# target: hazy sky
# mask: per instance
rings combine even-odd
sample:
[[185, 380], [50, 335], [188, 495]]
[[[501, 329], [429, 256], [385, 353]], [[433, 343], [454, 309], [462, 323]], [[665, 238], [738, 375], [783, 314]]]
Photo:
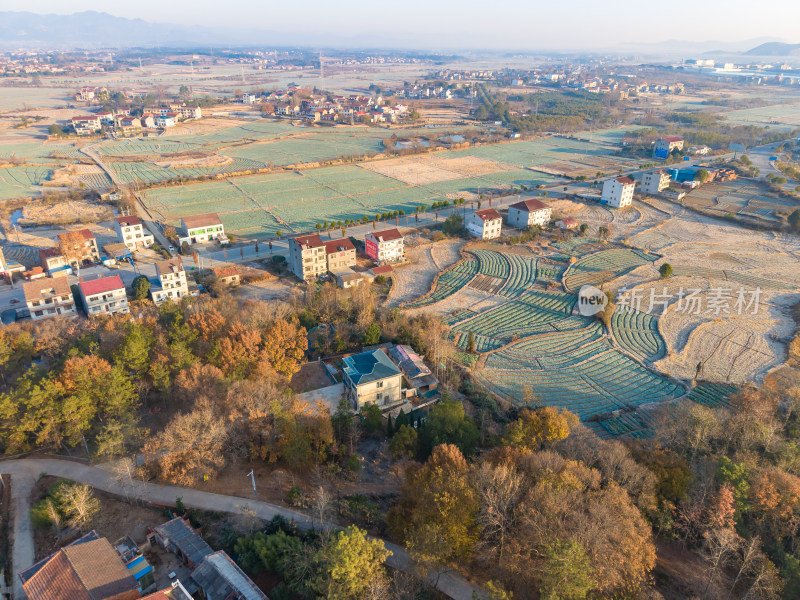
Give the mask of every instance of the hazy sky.
[[550, 48], [600, 48], [632, 42], [645, 43], [674, 39], [681, 40], [730, 42], [767, 37], [800, 43], [800, 0], [670, 0], [403, 0], [392, 2], [309, 0], [136, 0], [132, 2], [110, 2], [103, 0], [0, 0], [2, 10], [25, 10], [40, 13], [63, 13], [92, 10], [155, 22], [283, 31], [323, 32], [340, 36], [362, 36], [372, 42], [383, 36], [399, 39], [429, 39], [429, 47], [452, 45], [451, 41], [463, 38], [465, 47]]

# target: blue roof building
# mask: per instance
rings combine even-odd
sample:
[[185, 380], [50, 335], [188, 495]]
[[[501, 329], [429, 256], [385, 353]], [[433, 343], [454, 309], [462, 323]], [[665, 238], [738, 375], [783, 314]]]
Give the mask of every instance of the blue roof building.
[[388, 408], [402, 401], [402, 372], [381, 349], [344, 357], [343, 362], [343, 381], [347, 397], [356, 411], [368, 404], [375, 404], [382, 408]]

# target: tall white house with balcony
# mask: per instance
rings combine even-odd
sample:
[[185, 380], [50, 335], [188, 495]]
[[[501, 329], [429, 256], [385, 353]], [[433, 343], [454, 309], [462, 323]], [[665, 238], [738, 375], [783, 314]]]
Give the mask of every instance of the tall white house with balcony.
[[654, 171], [650, 171], [643, 174], [641, 184], [642, 191], [647, 194], [658, 194], [665, 189], [669, 188], [671, 179], [668, 173], [663, 170], [658, 170]]
[[173, 300], [178, 301], [189, 294], [189, 289], [183, 265], [180, 259], [175, 258], [170, 260], [160, 261], [155, 264], [156, 270], [156, 277], [151, 282], [150, 292], [153, 302], [157, 305], [169, 300]]
[[530, 226], [545, 226], [551, 219], [553, 209], [541, 201], [533, 198], [530, 198], [510, 205], [508, 210], [507, 221], [509, 225], [521, 229], [525, 229]]
[[130, 313], [125, 287], [119, 275], [114, 275], [80, 283], [78, 287], [83, 305], [89, 317], [100, 314], [126, 314]]
[[117, 234], [119, 240], [132, 251], [142, 248], [148, 248], [154, 244], [154, 236], [145, 233], [141, 220], [136, 216], [131, 215], [116, 217], [114, 223]]
[[300, 279], [304, 281], [313, 281], [326, 273], [328, 269], [327, 252], [326, 246], [318, 234], [312, 234], [295, 237], [289, 241], [289, 266], [291, 271]]
[[213, 240], [217, 240], [222, 244], [226, 244], [228, 240], [224, 232], [224, 227], [217, 213], [209, 213], [205, 214], [182, 217], [182, 230], [184, 235], [178, 239], [181, 244], [185, 242], [189, 244], [200, 243], [205, 243]]
[[343, 359], [343, 381], [346, 395], [353, 409], [357, 411], [369, 404], [374, 404], [380, 407], [388, 407], [402, 401], [402, 372], [388, 357], [381, 349], [349, 356]]
[[622, 208], [632, 204], [635, 185], [634, 181], [627, 177], [617, 177], [605, 181], [602, 192], [602, 202], [616, 208]]
[[368, 232], [365, 237], [365, 251], [368, 256], [381, 264], [399, 262], [405, 260], [404, 247], [404, 240], [403, 236], [398, 229], [395, 228], [382, 231]]

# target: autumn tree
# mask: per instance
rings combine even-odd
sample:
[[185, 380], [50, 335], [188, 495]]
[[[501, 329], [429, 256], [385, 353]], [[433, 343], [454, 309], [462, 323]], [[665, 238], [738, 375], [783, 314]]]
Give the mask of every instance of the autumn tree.
[[264, 352], [273, 369], [286, 377], [290, 377], [300, 369], [301, 364], [304, 359], [304, 354], [308, 347], [307, 332], [304, 328], [290, 323], [282, 319], [277, 319], [264, 333]]
[[506, 428], [503, 438], [504, 444], [517, 448], [537, 449], [545, 445], [563, 440], [569, 435], [571, 427], [577, 426], [578, 420], [577, 416], [570, 412], [552, 407], [544, 407], [536, 409], [521, 409], [519, 418], [509, 424]]
[[100, 511], [100, 503], [89, 486], [85, 484], [70, 482], [59, 485], [54, 493], [54, 497], [59, 510], [63, 514], [70, 525], [80, 528], [86, 527]]
[[59, 240], [58, 251], [64, 258], [69, 265], [76, 267], [78, 274], [84, 258], [86, 241], [80, 231], [70, 231], [59, 235]]

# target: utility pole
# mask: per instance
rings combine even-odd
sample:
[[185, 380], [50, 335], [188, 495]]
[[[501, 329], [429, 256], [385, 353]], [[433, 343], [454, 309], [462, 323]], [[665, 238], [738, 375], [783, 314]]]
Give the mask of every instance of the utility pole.
[[256, 496], [256, 486], [254, 478], [254, 472], [251, 468], [251, 470], [249, 473], [244, 476], [246, 477], [250, 476], [253, 489], [254, 496]]

